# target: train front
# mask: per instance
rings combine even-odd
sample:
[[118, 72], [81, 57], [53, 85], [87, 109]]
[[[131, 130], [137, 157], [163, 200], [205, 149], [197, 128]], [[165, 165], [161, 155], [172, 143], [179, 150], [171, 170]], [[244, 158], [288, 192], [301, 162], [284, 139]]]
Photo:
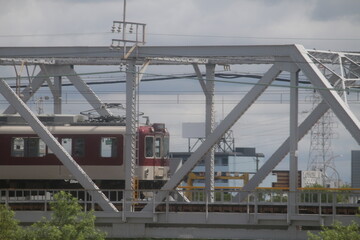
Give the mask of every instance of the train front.
[[138, 162], [137, 166], [136, 175], [139, 180], [139, 189], [158, 189], [165, 184], [168, 179], [169, 165], [169, 133], [165, 127], [165, 124], [161, 123], [155, 123], [153, 124], [139, 127], [138, 138]]

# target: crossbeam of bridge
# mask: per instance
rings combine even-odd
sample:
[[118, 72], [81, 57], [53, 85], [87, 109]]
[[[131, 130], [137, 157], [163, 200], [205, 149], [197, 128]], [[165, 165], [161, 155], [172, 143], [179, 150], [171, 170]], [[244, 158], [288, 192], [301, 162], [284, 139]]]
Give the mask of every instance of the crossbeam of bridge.
[[[297, 145], [300, 140], [327, 110], [331, 109], [360, 145], [360, 122], [346, 102], [346, 94], [342, 93], [352, 87], [357, 86], [360, 79], [360, 55], [356, 53], [307, 50], [302, 45], [271, 45], [267, 46], [146, 46], [138, 47], [124, 60], [122, 50], [113, 51], [106, 47], [0, 47], [0, 65], [40, 65], [44, 69], [53, 69], [53, 78], [68, 74], [60, 68], [70, 69], [74, 65], [108, 65], [131, 64], [131, 69], [135, 69], [134, 65], [193, 65], [202, 87], [206, 86], [200, 76], [198, 66], [205, 65], [210, 66], [240, 64], [267, 64], [271, 67], [216, 128], [212, 130], [209, 124], [208, 136], [202, 144], [189, 158], [185, 163], [143, 209], [140, 213], [125, 213], [130, 216], [145, 219], [142, 226], [150, 219], [155, 224], [159, 222], [154, 209], [168, 199], [168, 193], [176, 188], [182, 180], [211, 149], [233, 124], [241, 118], [281, 72], [289, 72], [291, 76], [291, 89], [290, 93], [291, 115], [289, 124], [291, 128], [289, 137], [274, 153], [244, 187], [245, 192], [238, 195], [235, 201], [243, 201], [249, 195], [289, 152], [290, 154], [290, 182], [292, 182], [290, 192], [295, 192], [295, 184], [297, 177]], [[298, 72], [303, 73], [322, 96], [323, 100], [302, 123], [298, 124], [297, 120], [298, 92]], [[127, 81], [130, 96], [126, 101], [127, 109], [132, 108], [135, 104], [136, 99], [133, 95], [133, 85], [139, 83], [136, 74], [128, 74]], [[82, 79], [74, 76], [71, 80], [78, 89], [86, 89], [91, 95], [88, 101], [96, 100], [97, 107], [102, 106], [102, 102]], [[287, 224], [294, 227], [299, 215], [296, 211], [296, 198], [289, 196], [291, 210], [287, 218]], [[44, 81], [44, 76], [37, 76], [35, 84], [35, 91], [25, 91], [24, 95], [27, 99], [41, 86], [40, 82]], [[10, 105], [18, 111], [23, 104], [22, 99], [6, 97], [9, 101]], [[37, 121], [30, 121], [35, 118], [27, 111], [21, 110], [20, 114], [32, 125]], [[78, 172], [82, 172], [81, 166], [71, 161], [70, 157], [64, 157], [63, 161], [64, 165], [74, 164]], [[129, 115], [126, 123], [131, 135], [135, 119]], [[1, 94], [12, 96], [11, 89], [3, 82]], [[132, 169], [133, 159], [125, 161], [125, 169]], [[127, 174], [126, 185], [131, 186], [133, 174]], [[52, 151], [67, 153], [60, 147], [54, 144]], [[84, 189], [91, 181], [82, 177]], [[103, 208], [112, 209], [110, 203], [106, 208], [106, 199], [102, 199]], [[51, 139], [50, 133], [46, 133], [40, 138]], [[209, 114], [206, 121], [211, 124], [213, 115]], [[208, 165], [211, 170], [213, 158], [209, 157]], [[108, 115], [112, 113], [100, 109], [102, 115]], [[135, 144], [127, 143], [125, 148], [129, 148]], [[271, 217], [270, 215], [268, 225], [272, 225]], [[135, 141], [133, 137], [129, 137], [129, 141]], [[133, 149], [125, 149], [129, 154]], [[209, 97], [208, 107], [212, 104]], [[337, 65], [336, 69], [328, 65]], [[214, 222], [210, 220], [204, 224]], [[323, 71], [318, 70], [320, 65]], [[208, 191], [213, 189], [209, 186]]]

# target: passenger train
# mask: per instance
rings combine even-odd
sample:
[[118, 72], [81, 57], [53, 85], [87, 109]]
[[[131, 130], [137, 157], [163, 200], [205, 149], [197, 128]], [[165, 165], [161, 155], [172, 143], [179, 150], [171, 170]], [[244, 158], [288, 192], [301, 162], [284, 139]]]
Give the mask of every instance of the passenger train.
[[[107, 122], [88, 122], [84, 116], [78, 115], [44, 115], [38, 117], [58, 141], [101, 189], [124, 189], [125, 181], [124, 164], [125, 128], [124, 124]], [[0, 188], [45, 189], [65, 189], [82, 188], [73, 176], [46, 145], [22, 119], [19, 115], [0, 115]], [[164, 124], [155, 123], [153, 124], [145, 124], [137, 128], [137, 161], [135, 174], [139, 184], [139, 189], [158, 189], [168, 180], [169, 162], [169, 134]]]

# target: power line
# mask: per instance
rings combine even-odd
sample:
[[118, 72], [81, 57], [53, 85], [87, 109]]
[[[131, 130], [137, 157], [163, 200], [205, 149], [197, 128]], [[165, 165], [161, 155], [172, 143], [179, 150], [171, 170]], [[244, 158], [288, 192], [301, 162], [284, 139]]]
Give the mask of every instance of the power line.
[[[198, 80], [197, 75], [183, 75], [179, 76], [169, 75], [148, 74], [146, 75], [161, 76], [163, 77], [150, 78], [146, 78], [141, 81], [143, 82], [162, 81], [166, 80], [183, 79]], [[321, 88], [310, 86], [303, 86], [312, 84], [308, 81], [299, 81], [302, 85], [294, 87], [298, 89], [319, 90], [327, 90], [346, 91], [351, 92], [349, 91], [360, 92], [356, 89], [347, 89], [325, 88]], [[228, 74], [220, 73], [216, 74], [215, 73], [215, 77], [227, 79], [244, 78], [255, 78], [259, 79], [264, 77], [260, 75], [232, 74]], [[220, 80], [216, 79], [211, 81], [222, 83], [232, 84], [253, 85], [251, 86], [257, 85], [261, 85], [263, 84], [248, 82], [242, 82], [226, 80]], [[126, 83], [126, 80], [121, 80], [117, 81], [88, 82], [89, 85], [103, 84]], [[108, 71], [106, 72], [97, 72], [85, 73], [73, 74], [76, 75], [93, 75], [100, 74], [119, 73], [123, 71]], [[277, 84], [267, 84], [268, 87], [293, 88], [293, 86]], [[290, 79], [280, 78], [275, 78], [276, 81], [283, 82], [290, 82]], [[71, 83], [67, 83], [62, 86], [69, 86], [74, 85]], [[7, 77], [6, 80], [13, 80], [15, 77]], [[64, 77], [69, 76], [73, 76], [71, 75], [61, 75]], [[10, 86], [14, 88], [16, 86]], [[45, 77], [50, 77], [49, 75]], [[47, 86], [46, 84], [42, 86]], [[27, 87], [23, 85], [22, 87]]]
[[[354, 37], [345, 38], [323, 37], [301, 37], [303, 36], [295, 37], [284, 37], [262, 36], [257, 36], [225, 35], [213, 35], [191, 34], [165, 33], [152, 33], [150, 32], [146, 34], [149, 35], [157, 36], [180, 37], [204, 38], [213, 38], [236, 39], [249, 39], [272, 40], [295, 40], [318, 41], [359, 41], [360, 38]], [[110, 32], [98, 32], [76, 33], [60, 33], [26, 34], [0, 34], [0, 38], [4, 38], [35, 37], [57, 37], [62, 36], [66, 37], [71, 36], [98, 35], [107, 35], [112, 33]], [[130, 33], [127, 34], [131, 35]]]

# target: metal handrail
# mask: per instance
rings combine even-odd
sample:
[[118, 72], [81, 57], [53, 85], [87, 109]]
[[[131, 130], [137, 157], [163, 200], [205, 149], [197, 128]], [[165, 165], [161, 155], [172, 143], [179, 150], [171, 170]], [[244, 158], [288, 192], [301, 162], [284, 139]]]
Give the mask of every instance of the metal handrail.
[[[241, 202], [235, 201], [235, 197], [241, 190], [237, 189], [235, 190], [227, 189], [225, 190], [215, 190], [212, 195], [209, 191], [201, 190], [176, 190], [168, 191], [168, 197], [159, 205], [164, 207], [153, 208], [153, 213], [167, 213], [175, 206], [181, 205], [180, 211], [188, 206], [197, 206], [205, 212], [208, 213], [210, 209], [219, 206], [233, 206], [244, 207], [248, 214], [254, 213], [259, 214], [259, 208], [266, 206], [282, 206], [287, 207], [289, 191], [280, 191], [277, 189], [260, 189], [249, 192], [248, 198]], [[91, 209], [100, 210], [91, 197], [90, 190], [78, 189], [65, 189], [61, 190], [55, 189], [0, 189], [0, 204], [25, 206], [26, 205], [36, 204], [41, 205], [41, 209], [47, 211], [50, 202], [54, 201], [53, 195], [60, 191], [70, 192], [74, 197], [79, 198], [79, 203], [83, 206], [85, 211]], [[336, 209], [343, 207], [360, 207], [360, 191], [353, 191], [347, 190], [342, 192], [337, 190], [333, 191], [329, 190], [324, 191], [310, 190], [299, 190], [295, 192], [297, 201], [298, 213], [300, 214], [299, 207], [315, 207], [319, 209], [318, 214], [322, 214], [322, 209], [332, 207], [332, 214], [336, 214]], [[153, 196], [162, 190], [139, 190], [142, 195], [142, 199], [132, 199], [128, 200], [122, 199], [126, 190], [111, 189], [107, 189], [102, 191], [107, 198], [122, 211], [126, 203], [132, 206], [131, 211], [141, 211], [142, 207], [147, 204], [155, 204]], [[180, 196], [191, 195], [191, 202]], [[214, 201], [209, 200], [210, 195], [215, 196]]]

